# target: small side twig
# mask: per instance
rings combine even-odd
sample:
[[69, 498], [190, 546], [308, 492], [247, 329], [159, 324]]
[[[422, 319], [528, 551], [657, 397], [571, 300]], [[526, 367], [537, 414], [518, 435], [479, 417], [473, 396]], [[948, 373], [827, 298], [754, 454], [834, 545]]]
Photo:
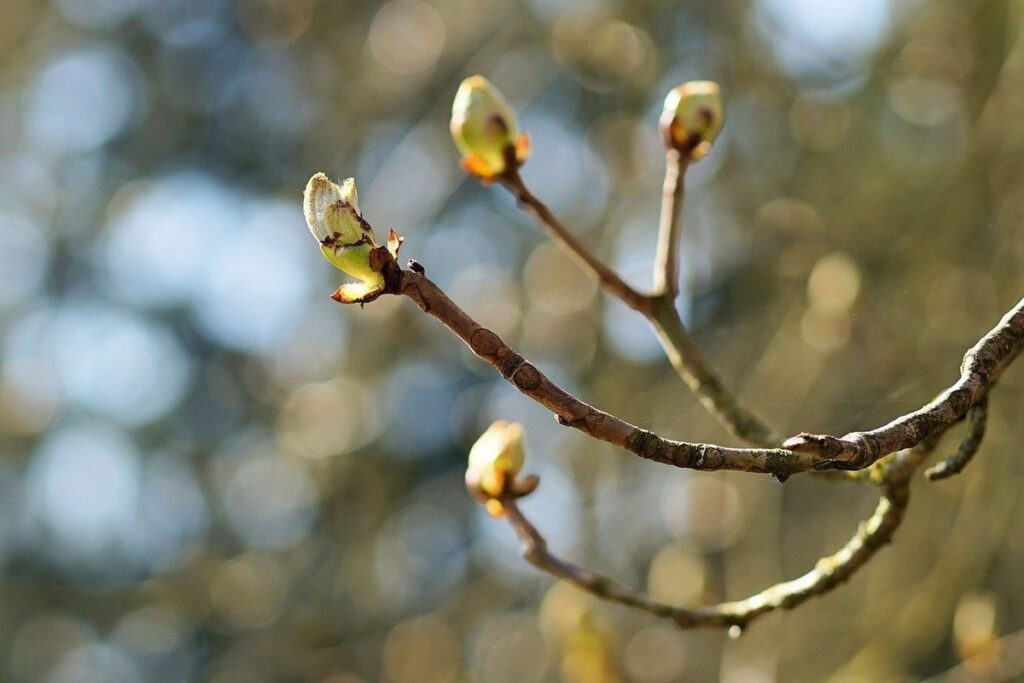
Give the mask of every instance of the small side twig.
[[957, 451], [938, 464], [926, 470], [925, 475], [928, 480], [936, 481], [948, 478], [960, 473], [973, 458], [979, 449], [985, 434], [988, 410], [986, 394], [970, 410], [967, 417], [968, 427], [968, 433], [961, 442]]

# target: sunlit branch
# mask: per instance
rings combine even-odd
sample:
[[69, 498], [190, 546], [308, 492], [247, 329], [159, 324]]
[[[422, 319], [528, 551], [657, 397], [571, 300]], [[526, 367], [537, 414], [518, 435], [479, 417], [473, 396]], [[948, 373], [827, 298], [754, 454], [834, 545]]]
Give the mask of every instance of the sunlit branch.
[[400, 270], [390, 291], [408, 296], [425, 312], [439, 320], [521, 392], [554, 412], [560, 423], [627, 450], [643, 458], [684, 468], [703, 470], [730, 470], [772, 474], [782, 479], [800, 472], [827, 469], [866, 469], [886, 454], [911, 448], [952, 426], [982, 397], [1004, 368], [1019, 352], [1024, 338], [1024, 299], [964, 356], [960, 380], [929, 404], [872, 431], [851, 433], [841, 438], [803, 433], [786, 441], [786, 448], [733, 448], [713, 444], [672, 441], [591, 406], [558, 386], [494, 333], [478, 324], [419, 270]]
[[851, 469], [863, 469], [889, 453], [912, 447], [926, 438], [947, 428], [962, 418], [972, 406], [982, 399], [1007, 365], [1019, 354], [1024, 343], [1024, 299], [1002, 318], [1001, 322], [965, 353], [958, 381], [922, 408], [899, 417], [883, 426], [867, 432], [852, 432], [840, 438], [831, 436], [802, 433], [787, 440], [783, 445], [796, 451], [811, 452], [843, 462]]

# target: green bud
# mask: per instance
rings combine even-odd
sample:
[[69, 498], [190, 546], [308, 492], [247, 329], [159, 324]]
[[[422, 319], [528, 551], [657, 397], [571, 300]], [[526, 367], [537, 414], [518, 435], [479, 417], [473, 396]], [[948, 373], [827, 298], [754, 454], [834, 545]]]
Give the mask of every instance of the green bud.
[[527, 136], [519, 133], [515, 114], [499, 91], [483, 76], [471, 76], [462, 82], [454, 99], [450, 127], [454, 142], [463, 155], [463, 167], [470, 173], [488, 181], [506, 172], [508, 154], [520, 165], [527, 159], [529, 152], [529, 142]]
[[711, 81], [692, 81], [681, 85], [671, 90], [666, 98], [660, 123], [665, 145], [688, 154], [694, 162], [706, 156], [722, 128], [724, 121], [724, 112], [719, 85]]

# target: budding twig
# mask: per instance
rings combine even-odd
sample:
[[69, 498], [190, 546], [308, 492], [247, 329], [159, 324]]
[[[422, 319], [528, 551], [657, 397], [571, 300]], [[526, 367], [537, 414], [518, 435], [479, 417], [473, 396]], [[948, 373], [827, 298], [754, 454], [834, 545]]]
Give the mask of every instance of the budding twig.
[[650, 299], [636, 290], [622, 279], [618, 274], [597, 257], [551, 212], [549, 208], [528, 189], [515, 167], [510, 165], [505, 173], [499, 178], [501, 183], [514, 195], [522, 208], [533, 216], [544, 229], [551, 239], [586, 272], [592, 276], [604, 289], [621, 300], [633, 309], [642, 311], [650, 305]]
[[517, 479], [523, 458], [520, 426], [497, 422], [474, 447], [466, 477], [467, 488], [494, 516], [505, 516], [522, 542], [525, 556], [533, 565], [602, 598], [642, 609], [684, 627], [727, 626], [738, 631], [763, 613], [793, 607], [842, 583], [867, 562], [881, 546], [889, 542], [904, 516], [912, 474], [950, 426], [969, 415], [969, 432], [957, 453], [927, 472], [932, 480], [957, 474], [975, 454], [984, 435], [988, 393], [1003, 371], [1024, 348], [1024, 299], [965, 354], [958, 380], [931, 402], [874, 430], [852, 432], [842, 437], [802, 433], [783, 442], [766, 424], [740, 405], [701, 357], [675, 307], [679, 289], [679, 249], [686, 168], [708, 152], [724, 121], [718, 84], [701, 81], [682, 85], [669, 93], [661, 121], [667, 162], [652, 294], [640, 293], [586, 247], [523, 182], [518, 170], [528, 157], [528, 138], [518, 130], [512, 110], [486, 78], [467, 78], [453, 106], [452, 134], [463, 155], [463, 166], [486, 184], [498, 180], [559, 246], [606, 291], [644, 315], [655, 331], [672, 365], [707, 410], [732, 433], [756, 447], [742, 448], [669, 440], [594, 407], [558, 386], [493, 332], [481, 326], [426, 277], [423, 267], [413, 261], [405, 271], [396, 264], [401, 238], [392, 231], [386, 247], [378, 247], [358, 208], [353, 181], [339, 187], [317, 174], [306, 189], [306, 218], [328, 261], [362, 282], [343, 284], [334, 297], [343, 302], [365, 303], [383, 294], [403, 294], [443, 324], [522, 393], [553, 412], [560, 423], [653, 461], [696, 470], [729, 470], [770, 474], [782, 480], [795, 473], [831, 471], [879, 485], [884, 492], [874, 513], [839, 552], [819, 560], [813, 570], [795, 580], [779, 583], [743, 600], [692, 609], [661, 604], [642, 593], [553, 555], [542, 535], [520, 510], [515, 499], [529, 494], [539, 484], [536, 475]]
[[883, 494], [873, 514], [859, 525], [853, 537], [836, 553], [819, 559], [814, 568], [801, 577], [774, 585], [745, 599], [696, 608], [687, 608], [660, 603], [645, 593], [625, 586], [607, 577], [563, 559], [551, 552], [544, 537], [522, 512], [513, 494], [503, 496], [501, 502], [506, 518], [522, 544], [522, 556], [537, 568], [572, 583], [581, 589], [602, 599], [633, 607], [672, 621], [682, 628], [715, 627], [735, 627], [741, 630], [757, 617], [779, 609], [791, 609], [814, 597], [828, 592], [847, 580], [862, 567], [880, 548], [889, 543], [903, 519], [909, 500], [909, 477], [935, 444], [929, 442], [912, 451], [902, 452], [887, 472]]

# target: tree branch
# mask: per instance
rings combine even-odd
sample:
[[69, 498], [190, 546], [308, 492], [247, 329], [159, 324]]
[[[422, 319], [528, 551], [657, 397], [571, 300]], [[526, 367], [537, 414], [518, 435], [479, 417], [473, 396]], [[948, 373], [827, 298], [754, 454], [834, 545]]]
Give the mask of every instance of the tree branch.
[[[466, 485], [493, 515], [504, 515], [522, 543], [524, 558], [537, 567], [603, 599], [628, 605], [673, 621], [681, 627], [726, 626], [737, 633], [758, 616], [779, 609], [790, 609], [845, 582], [890, 540], [903, 519], [909, 500], [909, 481], [919, 465], [953, 424], [969, 415], [969, 430], [956, 453], [928, 471], [929, 480], [941, 479], [960, 472], [977, 451], [984, 436], [988, 393], [1004, 370], [1024, 348], [1024, 299], [1017, 303], [992, 330], [966, 352], [957, 381], [928, 404], [873, 430], [851, 432], [842, 437], [803, 432], [782, 442], [772, 429], [739, 403], [702, 358], [675, 307], [679, 291], [679, 254], [686, 172], [695, 148], [682, 145], [674, 135], [665, 141], [668, 146], [652, 293], [641, 293], [592, 252], [529, 189], [517, 171], [526, 155], [504, 137], [495, 144], [506, 146], [504, 170], [474, 171], [485, 183], [498, 180], [562, 250], [609, 293], [646, 317], [676, 371], [705, 408], [733, 434], [756, 447], [742, 448], [669, 440], [596, 408], [563, 389], [491, 331], [478, 324], [425, 275], [423, 268], [414, 262], [404, 271], [395, 260], [402, 240], [393, 230], [386, 247], [373, 247], [362, 269], [376, 277], [377, 287], [360, 298], [338, 299], [366, 304], [384, 293], [407, 295], [422, 310], [442, 323], [519, 391], [551, 411], [561, 424], [650, 460], [684, 468], [707, 471], [728, 470], [770, 474], [781, 480], [800, 472], [825, 472], [879, 485], [883, 492], [875, 511], [839, 551], [818, 561], [813, 569], [799, 578], [779, 583], [745, 599], [691, 609], [659, 603], [647, 595], [554, 555], [544, 538], [521, 511], [516, 499], [531, 492], [539, 480], [535, 476], [515, 482], [523, 458], [519, 443], [507, 453], [492, 452], [493, 478], [478, 476], [484, 452], [474, 447]], [[716, 112], [721, 125], [720, 101], [700, 114], [707, 118]], [[690, 138], [707, 147], [717, 130], [708, 139]], [[678, 118], [679, 107], [667, 111]], [[316, 237], [324, 238], [310, 222]], [[344, 262], [335, 265], [349, 273]]]
[[412, 299], [422, 310], [440, 321], [461, 339], [473, 353], [494, 367], [503, 377], [524, 394], [553, 412], [560, 423], [629, 451], [643, 458], [679, 467], [700, 470], [730, 470], [772, 474], [780, 478], [804, 471], [828, 468], [834, 464], [814, 453], [798, 453], [782, 448], [745, 449], [706, 444], [682, 442], [666, 439], [589, 405], [560, 387], [495, 334], [475, 321], [420, 271], [403, 269], [398, 292]]
[[850, 433], [841, 438], [803, 433], [787, 440], [782, 448], [735, 448], [712, 444], [683, 442], [666, 439], [589, 405], [552, 382], [548, 377], [491, 331], [478, 324], [425, 275], [418, 265], [416, 270], [401, 270], [393, 293], [400, 293], [412, 299], [423, 311], [439, 320], [520, 391], [553, 412], [560, 423], [647, 459], [684, 468], [708, 471], [729, 470], [771, 474], [781, 479], [801, 472], [832, 469], [855, 470], [868, 468], [886, 454], [910, 448], [942, 432], [961, 418], [988, 390], [1007, 364], [1020, 352], [1024, 336], [1024, 299], [1003, 318], [999, 324], [966, 353], [959, 380], [931, 403], [872, 431]]
[[965, 353], [959, 380], [929, 403], [918, 410], [904, 415], [877, 429], [865, 432], [852, 432], [840, 438], [824, 435], [802, 433], [787, 440], [783, 445], [795, 451], [814, 452], [824, 457], [841, 461], [852, 469], [861, 469], [869, 466], [888, 453], [911, 447], [960, 420], [971, 407], [983, 398], [1005, 368], [1020, 353], [1024, 336], [1024, 300], [1020, 300], [1001, 320], [994, 328]]

